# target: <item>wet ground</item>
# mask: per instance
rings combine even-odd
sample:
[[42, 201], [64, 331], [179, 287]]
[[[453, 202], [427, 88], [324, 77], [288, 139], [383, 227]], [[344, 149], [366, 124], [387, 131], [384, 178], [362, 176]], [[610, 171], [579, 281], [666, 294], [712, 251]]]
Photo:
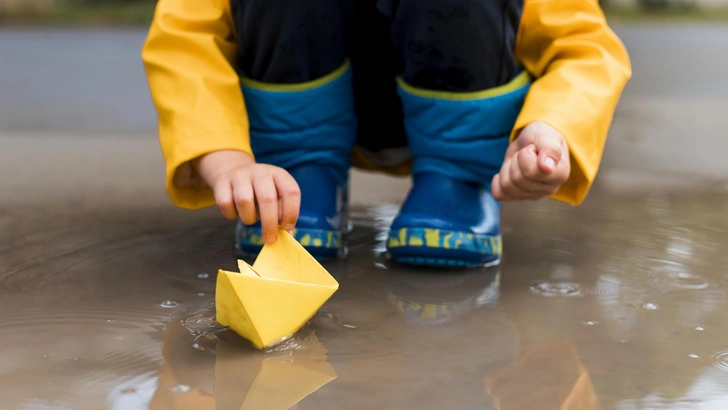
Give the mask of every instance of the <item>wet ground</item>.
[[348, 240], [349, 258], [325, 265], [342, 286], [303, 332], [279, 350], [263, 353], [214, 323], [215, 272], [236, 267], [231, 245], [234, 228], [212, 209], [192, 213], [171, 207], [162, 189], [162, 165], [138, 60], [140, 32], [0, 32], [0, 290], [0, 408], [5, 409], [424, 409], [582, 410], [603, 409], [728, 409], [728, 367], [727, 252], [728, 164], [722, 159], [728, 91], [724, 70], [728, 48], [727, 27], [619, 27], [617, 28], [634, 57], [635, 75], [617, 114], [600, 178], [586, 203], [577, 209], [551, 201], [511, 205], [504, 209], [504, 259], [501, 267], [460, 273], [405, 269], [389, 263], [381, 256], [383, 234], [407, 188], [406, 180], [354, 174], [355, 228]]

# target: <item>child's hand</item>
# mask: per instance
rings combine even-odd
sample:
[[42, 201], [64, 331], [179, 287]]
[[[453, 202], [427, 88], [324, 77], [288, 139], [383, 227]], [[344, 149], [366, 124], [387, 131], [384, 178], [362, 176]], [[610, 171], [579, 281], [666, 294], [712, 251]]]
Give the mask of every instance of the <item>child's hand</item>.
[[286, 170], [271, 165], [257, 164], [251, 156], [241, 151], [217, 151], [205, 155], [197, 159], [194, 165], [202, 177], [213, 189], [216, 202], [221, 213], [228, 219], [240, 218], [245, 224], [252, 225], [260, 218], [262, 226], [263, 238], [266, 243], [273, 243], [277, 240], [279, 224], [283, 229], [289, 230], [293, 229], [298, 218], [300, 206], [300, 189], [293, 177]]
[[570, 159], [568, 146], [563, 136], [556, 130], [547, 124], [540, 122], [534, 122], [525, 127], [514, 142], [509, 147], [506, 153], [505, 160], [499, 173], [492, 179], [492, 192], [495, 199], [501, 201], [537, 199], [554, 194], [569, 177], [570, 173]]

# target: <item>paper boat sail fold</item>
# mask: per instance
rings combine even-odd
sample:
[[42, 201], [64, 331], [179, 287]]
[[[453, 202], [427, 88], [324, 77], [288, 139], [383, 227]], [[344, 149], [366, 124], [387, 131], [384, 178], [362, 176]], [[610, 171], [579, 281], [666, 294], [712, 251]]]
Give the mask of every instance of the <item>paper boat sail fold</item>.
[[278, 241], [271, 245], [265, 245], [252, 267], [242, 260], [238, 261], [240, 272], [234, 272], [219, 270], [216, 288], [217, 321], [223, 326], [227, 326], [259, 348], [263, 348], [287, 337], [299, 330], [338, 289], [338, 282], [286, 231], [280, 229]]

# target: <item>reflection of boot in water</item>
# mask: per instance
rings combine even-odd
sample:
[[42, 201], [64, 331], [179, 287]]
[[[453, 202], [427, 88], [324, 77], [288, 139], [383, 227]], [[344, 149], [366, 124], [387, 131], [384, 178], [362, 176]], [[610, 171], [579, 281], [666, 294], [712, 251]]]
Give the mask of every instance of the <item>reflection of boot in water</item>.
[[482, 305], [494, 302], [498, 298], [499, 290], [500, 267], [484, 270], [480, 269], [464, 271], [428, 272], [398, 269], [390, 269], [387, 276], [388, 286], [388, 292], [387, 299], [407, 321], [420, 324], [428, 324], [435, 325], [451, 321]]
[[253, 409], [287, 410], [292, 408], [301, 400], [336, 378], [336, 373], [327, 361], [326, 350], [313, 332], [301, 336], [290, 342], [292, 348], [267, 353], [251, 348], [248, 343], [232, 332], [221, 333], [219, 339], [201, 337], [196, 340], [198, 347], [193, 347], [194, 336], [177, 322], [168, 324], [165, 334], [163, 350], [164, 364], [159, 372], [158, 387], [150, 403], [150, 409], [240, 410]]
[[586, 368], [581, 364], [575, 347], [571, 341], [566, 340], [546, 345], [538, 346], [525, 354], [520, 360], [510, 367], [500, 369], [486, 378], [486, 389], [491, 396], [497, 409], [504, 410], [538, 409], [543, 410], [602, 410], [601, 406]]
[[[364, 390], [370, 399], [358, 406], [364, 408], [393, 408], [486, 409], [490, 399], [483, 388], [481, 375], [484, 369], [494, 369], [513, 362], [516, 358], [520, 344], [517, 329], [505, 313], [491, 308], [487, 303], [495, 303], [498, 296], [498, 277], [500, 269], [462, 271], [444, 270], [436, 272], [390, 267], [386, 275], [387, 295], [390, 308], [386, 315], [379, 315], [384, 322], [379, 330], [369, 330], [374, 324], [358, 327], [357, 337], [346, 346], [336, 347], [336, 351], [355, 351], [348, 356], [356, 359], [345, 363], [337, 363], [337, 371], [342, 375], [336, 385], [347, 385], [358, 392]], [[345, 393], [333, 392], [338, 400], [345, 400]], [[381, 328], [388, 330], [382, 334]]]

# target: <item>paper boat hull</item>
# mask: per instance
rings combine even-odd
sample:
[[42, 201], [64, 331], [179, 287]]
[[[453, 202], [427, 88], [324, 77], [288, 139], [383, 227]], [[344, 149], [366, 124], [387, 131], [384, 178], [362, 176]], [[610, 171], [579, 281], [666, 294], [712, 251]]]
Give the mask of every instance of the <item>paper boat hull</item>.
[[253, 266], [240, 261], [240, 272], [233, 272], [222, 270], [218, 271], [216, 298], [217, 320], [221, 325], [229, 327], [259, 348], [263, 348], [279, 341], [297, 332], [338, 289], [338, 284], [322, 266], [292, 237], [286, 231], [281, 231], [278, 241], [272, 245], [266, 245]]

